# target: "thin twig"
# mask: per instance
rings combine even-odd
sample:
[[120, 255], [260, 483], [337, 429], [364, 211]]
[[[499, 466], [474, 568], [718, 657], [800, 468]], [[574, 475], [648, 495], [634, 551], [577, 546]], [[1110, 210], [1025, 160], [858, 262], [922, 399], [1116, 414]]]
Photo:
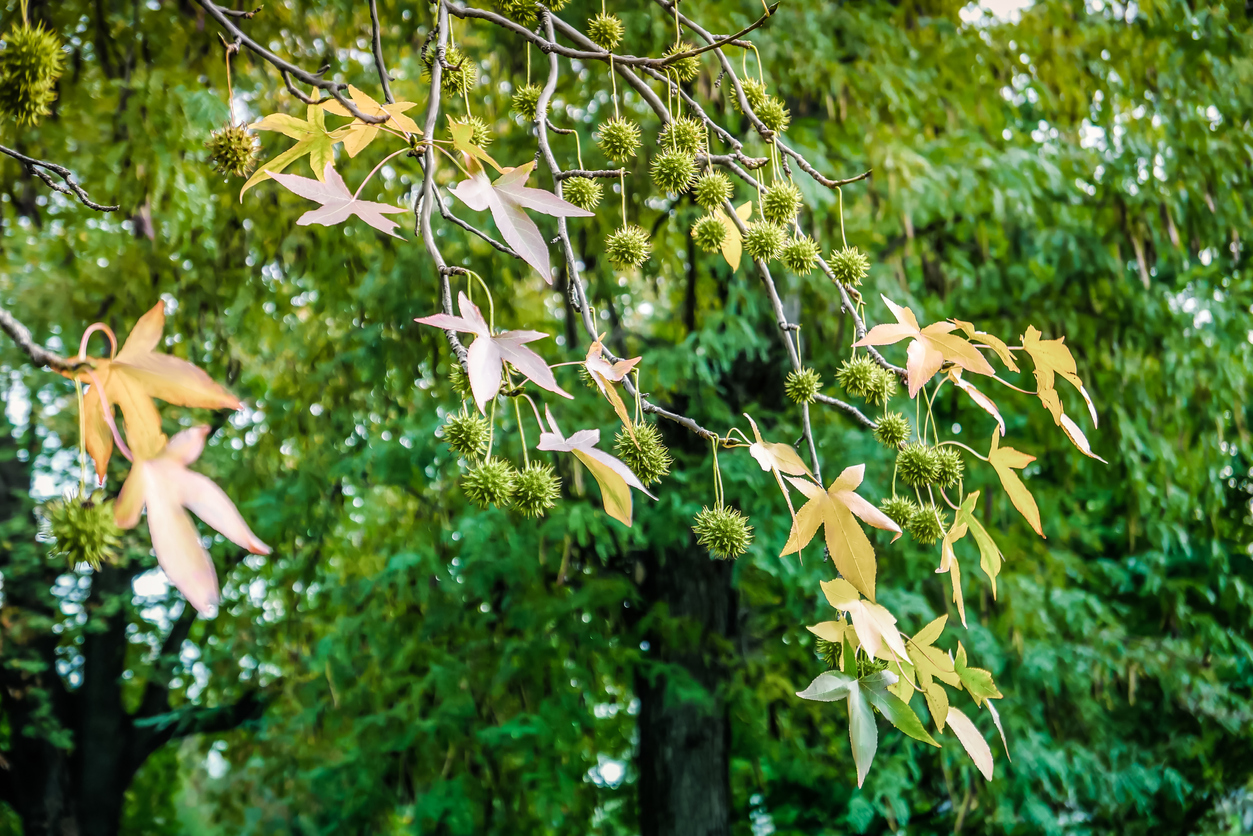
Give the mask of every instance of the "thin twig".
[[369, 0], [373, 41], [373, 54], [380, 83], [384, 93], [386, 103], [392, 105], [395, 101], [389, 84], [390, 78], [386, 70], [382, 49], [381, 34], [381, 28], [376, 0]]
[[616, 179], [627, 172], [623, 169], [604, 169], [594, 170], [573, 169], [569, 170], [561, 171], [557, 174], [557, 180], [560, 181], [575, 177], [592, 178]]
[[0, 307], [0, 329], [9, 335], [17, 346], [37, 365], [47, 367], [57, 372], [71, 373], [91, 365], [88, 363], [70, 359], [44, 348], [35, 342], [30, 330], [6, 309]]
[[[94, 210], [104, 212], [112, 212], [118, 209], [119, 205], [103, 205], [93, 201], [78, 183], [69, 169], [54, 163], [33, 158], [4, 146], [0, 145], [0, 152], [20, 161], [26, 169], [55, 191], [77, 198], [81, 203]], [[64, 185], [54, 181], [48, 173], [50, 170], [64, 181]]]
[[681, 60], [697, 56], [711, 50], [717, 49], [725, 45], [743, 45], [738, 41], [745, 35], [763, 25], [777, 10], [781, 3], [777, 2], [768, 7], [765, 14], [736, 34], [717, 39], [701, 47], [670, 55], [663, 59], [665, 65], [669, 65]]

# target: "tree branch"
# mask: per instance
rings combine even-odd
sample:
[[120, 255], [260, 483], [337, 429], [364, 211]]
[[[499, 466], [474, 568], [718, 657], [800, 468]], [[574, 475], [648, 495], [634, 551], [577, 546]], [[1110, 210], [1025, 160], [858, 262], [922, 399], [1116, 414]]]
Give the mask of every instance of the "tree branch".
[[[0, 153], [6, 154], [22, 163], [26, 170], [41, 179], [44, 183], [57, 192], [77, 198], [81, 203], [94, 210], [104, 212], [112, 212], [118, 209], [119, 205], [103, 205], [93, 201], [77, 182], [70, 170], [57, 164], [32, 158], [0, 144]], [[64, 184], [55, 182], [47, 172], [51, 172], [63, 180]]]
[[46, 349], [36, 343], [29, 329], [19, 321], [6, 309], [0, 306], [0, 329], [9, 335], [17, 346], [37, 365], [47, 367], [58, 372], [73, 372], [91, 364], [67, 358]]
[[250, 721], [260, 719], [271, 696], [260, 688], [247, 692], [236, 701], [224, 706], [208, 707], [190, 706], [155, 716], [135, 719], [133, 723], [136, 733], [131, 742], [131, 761], [137, 766], [166, 743], [172, 740], [200, 734], [218, 734], [233, 730]]
[[373, 53], [377, 71], [387, 105], [395, 102], [389, 83], [390, 77], [386, 70], [382, 49], [381, 36], [381, 28], [377, 6], [377, 0], [369, 0], [373, 40]]

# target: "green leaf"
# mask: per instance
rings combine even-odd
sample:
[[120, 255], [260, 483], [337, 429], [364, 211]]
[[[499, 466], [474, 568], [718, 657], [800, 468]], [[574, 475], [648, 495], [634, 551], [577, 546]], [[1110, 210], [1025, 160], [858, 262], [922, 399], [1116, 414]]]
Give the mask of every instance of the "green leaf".
[[996, 599], [997, 591], [996, 580], [1002, 564], [1003, 556], [996, 544], [983, 526], [975, 517], [973, 513], [980, 495], [980, 491], [974, 491], [968, 495], [955, 515], [954, 525], [965, 524], [974, 538], [980, 551], [980, 566], [990, 579], [993, 598]]
[[848, 693], [848, 702], [850, 717], [849, 730], [853, 756], [856, 768], [858, 787], [861, 787], [873, 761], [877, 748], [877, 730], [871, 705], [859, 684], [854, 682]]
[[859, 682], [867, 698], [894, 727], [915, 739], [939, 748], [939, 744], [934, 739], [925, 729], [916, 713], [902, 700], [888, 690], [897, 680], [896, 676], [886, 671], [881, 671], [862, 678]]
[[956, 672], [966, 690], [971, 694], [977, 704], [981, 704], [984, 700], [1002, 698], [1002, 694], [995, 686], [991, 673], [984, 669], [968, 666], [964, 646], [959, 642], [958, 649], [954, 665]]
[[845, 699], [849, 694], [851, 688], [855, 687], [857, 680], [839, 671], [828, 671], [818, 675], [805, 690], [796, 693], [798, 697], [814, 701], [833, 702]]

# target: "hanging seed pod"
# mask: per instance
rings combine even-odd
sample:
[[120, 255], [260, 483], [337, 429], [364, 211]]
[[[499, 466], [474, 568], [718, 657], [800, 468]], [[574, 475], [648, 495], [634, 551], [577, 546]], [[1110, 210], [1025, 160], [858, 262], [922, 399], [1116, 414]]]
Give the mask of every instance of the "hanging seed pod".
[[42, 518], [41, 535], [52, 543], [51, 553], [68, 561], [71, 566], [84, 562], [98, 571], [104, 563], [117, 562], [122, 532], [116, 524], [113, 501], [105, 501], [103, 492], [98, 492], [101, 499], [97, 502], [95, 493], [86, 498], [69, 496], [46, 503], [39, 511]]
[[605, 255], [612, 263], [620, 267], [637, 267], [647, 261], [651, 253], [648, 233], [637, 225], [632, 224], [622, 227], [609, 235], [605, 242]]
[[715, 215], [706, 215], [699, 219], [692, 229], [691, 233], [698, 247], [704, 252], [711, 253], [719, 251], [727, 237], [727, 230], [724, 224]]
[[935, 484], [938, 477], [938, 464], [933, 449], [929, 446], [918, 442], [906, 445], [899, 451], [897, 459], [897, 471], [902, 480], [911, 487], [922, 488]]
[[785, 225], [795, 219], [802, 202], [802, 196], [800, 190], [795, 184], [785, 181], [775, 183], [766, 190], [761, 200], [761, 213], [766, 220], [776, 224]]
[[784, 247], [780, 257], [786, 267], [797, 275], [809, 275], [816, 265], [819, 254], [819, 246], [808, 236], [800, 235], [792, 238]]
[[900, 412], [893, 412], [885, 415], [878, 420], [874, 433], [875, 438], [887, 448], [896, 449], [908, 439], [912, 431], [910, 423], [906, 417]]
[[662, 441], [660, 432], [653, 423], [641, 423], [634, 426], [634, 437], [623, 428], [618, 431], [615, 438], [615, 451], [620, 459], [631, 469], [646, 487], [658, 482], [669, 473], [673, 458]]
[[491, 505], [504, 508], [508, 506], [516, 488], [517, 471], [509, 462], [497, 457], [491, 457], [469, 469], [462, 481], [462, 489], [466, 496], [481, 508], [486, 508]]
[[790, 371], [785, 382], [785, 393], [789, 399], [798, 404], [805, 404], [812, 403], [821, 389], [821, 377], [816, 371], [810, 368]]
[[258, 155], [258, 147], [255, 136], [244, 127], [230, 125], [213, 132], [205, 145], [209, 152], [208, 161], [215, 171], [225, 176], [243, 177], [252, 170]]
[[884, 500], [880, 507], [884, 514], [899, 526], [905, 527], [918, 509], [918, 505], [912, 500], [897, 496], [893, 496]]
[[640, 128], [632, 121], [622, 118], [613, 118], [601, 124], [598, 129], [600, 136], [598, 144], [602, 152], [609, 160], [624, 161], [633, 157], [637, 154], [641, 144]]
[[525, 516], [535, 518], [544, 516], [547, 510], [555, 506], [556, 501], [560, 494], [561, 481], [555, 474], [551, 465], [532, 462], [517, 474], [513, 496], [513, 505]]
[[612, 52], [621, 41], [625, 30], [624, 24], [617, 16], [601, 13], [589, 20], [587, 26], [587, 35], [596, 45], [608, 52]]
[[696, 177], [696, 162], [693, 156], [676, 151], [664, 150], [653, 156], [651, 167], [653, 181], [661, 191], [673, 194], [682, 194], [690, 189]]
[[925, 505], [917, 507], [908, 520], [906, 530], [920, 543], [927, 545], [937, 542], [944, 535], [944, 527], [947, 522], [947, 514], [939, 509], [933, 504], [929, 503]]
[[771, 261], [778, 257], [782, 250], [786, 240], [786, 235], [782, 227], [776, 224], [763, 221], [755, 221], [747, 224], [747, 232], [744, 236], [743, 243], [744, 251], [748, 253], [752, 258], [766, 262]]
[[733, 190], [731, 182], [722, 172], [706, 172], [698, 177], [693, 187], [693, 197], [696, 203], [707, 211], [711, 211], [722, 206], [723, 202], [732, 198]]
[[565, 199], [579, 208], [590, 211], [596, 208], [601, 202], [603, 195], [603, 188], [601, 184], [592, 178], [580, 177], [572, 177], [565, 180], [562, 189], [562, 194]]
[[713, 556], [723, 559], [732, 559], [741, 555], [746, 551], [753, 541], [752, 527], [748, 523], [748, 518], [735, 509], [724, 506], [720, 506], [712, 509], [705, 507], [696, 515], [692, 529], [697, 536], [698, 544], [706, 547]]

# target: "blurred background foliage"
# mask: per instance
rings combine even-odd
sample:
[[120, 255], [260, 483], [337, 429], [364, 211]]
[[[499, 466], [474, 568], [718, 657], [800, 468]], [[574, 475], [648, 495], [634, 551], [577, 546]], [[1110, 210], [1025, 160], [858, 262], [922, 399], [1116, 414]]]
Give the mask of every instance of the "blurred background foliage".
[[[1244, 2], [1040, 0], [999, 18], [953, 0], [787, 1], [754, 38], [768, 83], [792, 109], [788, 140], [830, 177], [875, 171], [844, 194], [847, 240], [870, 254], [869, 319], [883, 320], [880, 291], [932, 321], [954, 315], [1013, 342], [1029, 323], [1068, 341], [1103, 420], [1088, 436], [1109, 466], [1079, 456], [1032, 397], [999, 397], [1015, 445], [1039, 458], [1025, 474], [1045, 518], [1046, 540], [1031, 533], [985, 469], [967, 467], [1006, 560], [996, 601], [969, 571], [970, 628], [948, 627], [997, 678], [1013, 761], [984, 783], [957, 746], [936, 750], [887, 733], [865, 788], [856, 790], [843, 709], [793, 697], [820, 669], [806, 625], [828, 617], [816, 583], [835, 574], [813, 548], [802, 563], [777, 557], [791, 520], [772, 482], [742, 450], [720, 456], [728, 500], [751, 516], [758, 539], [734, 567], [734, 639], [702, 645], [724, 674], [712, 689], [656, 657], [654, 643], [695, 641], [647, 589], [651, 556], [692, 549], [689, 518], [714, 496], [708, 447], [669, 424], [661, 427], [678, 461], [654, 503], [636, 495], [636, 526], [627, 530], [602, 514], [597, 488], [560, 461], [567, 497], [541, 522], [467, 504], [456, 484], [462, 470], [436, 433], [454, 398], [444, 337], [411, 321], [437, 309], [437, 275], [419, 242], [389, 240], [362, 225], [295, 227], [307, 204], [269, 182], [240, 195], [205, 164], [207, 135], [228, 119], [224, 65], [215, 25], [189, 0], [31, 0], [32, 16], [56, 27], [72, 52], [54, 115], [34, 130], [3, 126], [1, 143], [72, 167], [94, 198], [123, 207], [107, 217], [55, 196], [7, 157], [0, 161], [0, 297], [43, 341], [70, 353], [87, 324], [102, 319], [121, 334], [159, 298], [167, 303], [166, 349], [200, 364], [248, 404], [219, 427], [199, 465], [225, 487], [274, 555], [242, 558], [230, 544], [214, 545], [226, 600], [216, 620], [196, 622], [174, 659], [156, 652], [184, 603], [162, 580], [143, 533], [130, 534], [122, 584], [50, 564], [30, 508], [76, 481], [73, 387], [3, 347], [8, 473], [24, 474], [4, 532], [1, 660], [9, 676], [38, 665], [32, 636], [53, 636], [61, 679], [80, 686], [84, 635], [126, 620], [122, 703], [134, 711], [145, 684], [170, 672], [172, 708], [225, 706], [260, 688], [266, 711], [228, 734], [183, 737], [146, 760], [126, 794], [123, 834], [638, 833], [636, 683], [664, 672], [673, 700], [724, 700], [731, 743], [730, 778], [733, 833], [1246, 833], [1253, 824], [1251, 719], [1250, 414], [1253, 284], [1248, 255], [1253, 148], [1253, 23]], [[776, 441], [799, 438], [799, 412], [781, 394], [786, 359], [758, 279], [691, 249], [692, 202], [651, 197], [643, 156], [628, 177], [629, 215], [654, 232], [652, 261], [628, 275], [597, 261], [601, 238], [619, 224], [616, 195], [573, 227], [593, 302], [618, 353], [644, 355], [643, 388], [709, 427], [741, 426], [747, 410]], [[366, 3], [285, 0], [243, 24], [261, 44], [377, 95]], [[494, 292], [499, 324], [550, 330], [549, 361], [581, 359], [588, 345], [561, 292], [436, 217], [444, 257], [481, 272]], [[481, 68], [471, 105], [494, 129], [496, 159], [517, 165], [535, 155], [533, 134], [508, 113], [511, 90], [546, 71], [546, 59], [486, 24], [455, 22], [456, 42]], [[911, 633], [948, 607], [936, 550], [880, 538], [880, 597]], [[839, 397], [833, 377], [852, 334], [830, 286], [781, 274], [787, 307], [803, 325], [804, 355]], [[427, 3], [379, 2], [396, 97], [425, 103], [418, 51], [433, 22]], [[551, 118], [579, 131], [585, 167], [602, 167], [591, 131], [612, 109], [605, 66], [565, 67]], [[890, 494], [891, 458], [841, 413], [814, 412], [825, 475], [865, 460], [870, 499]], [[270, 68], [243, 54], [234, 62], [235, 119], [302, 110]], [[674, 33], [664, 10], [642, 0], [612, 0], [634, 54], [659, 54]], [[567, 370], [558, 374], [577, 401], [559, 404], [563, 425], [614, 430], [613, 413]], [[835, 196], [797, 172], [814, 235], [828, 249], [840, 238]], [[949, 390], [936, 402], [940, 422], [979, 449], [992, 422]], [[400, 156], [368, 187], [370, 200], [408, 202], [421, 175], [415, 160]], [[749, 132], [707, 59], [693, 90], [739, 136]], [[735, 31], [762, 11], [738, 0], [686, 9], [711, 31]], [[74, 745], [51, 709], [21, 728], [0, 711], [0, 752], [18, 734]], [[382, 142], [337, 166], [353, 189], [386, 151]], [[513, 416], [497, 425], [504, 455], [522, 458]], [[656, 123], [631, 93], [623, 103], [655, 138]], [[580, 23], [600, 2], [573, 0], [561, 16]], [[575, 142], [553, 137], [561, 163], [575, 166]], [[166, 407], [169, 429], [205, 417]], [[288, 140], [262, 134], [267, 160]], [[0, 830], [22, 832], [11, 809]]]

